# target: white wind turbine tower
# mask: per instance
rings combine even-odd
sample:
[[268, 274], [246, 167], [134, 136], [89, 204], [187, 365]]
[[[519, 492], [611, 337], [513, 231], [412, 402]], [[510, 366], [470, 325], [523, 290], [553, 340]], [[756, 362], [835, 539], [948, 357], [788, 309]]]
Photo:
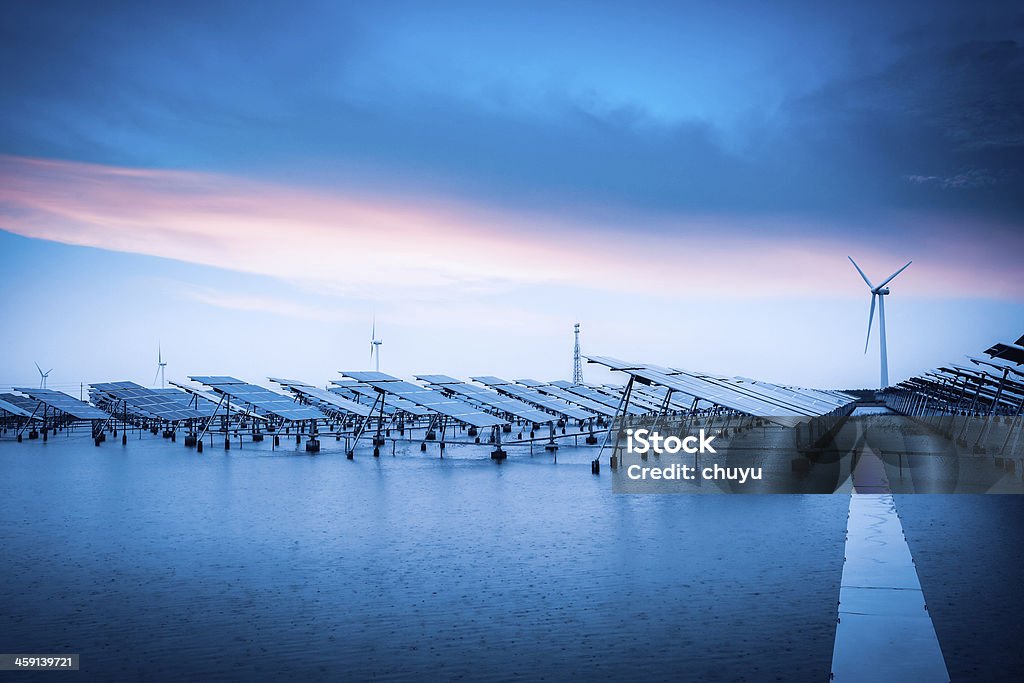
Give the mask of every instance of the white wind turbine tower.
[[35, 365], [40, 375], [40, 387], [38, 388], [44, 389], [46, 388], [47, 380], [49, 375], [52, 371], [53, 368], [44, 372], [36, 361]]
[[154, 384], [156, 383], [156, 379], [160, 378], [160, 385], [161, 389], [165, 388], [165, 373], [164, 371], [167, 363], [162, 360], [162, 349], [160, 344], [158, 341], [158, 361], [157, 370], [154, 379]]
[[375, 369], [378, 373], [380, 370], [380, 347], [383, 342], [379, 339], [377, 337], [375, 329], [375, 317], [374, 315], [372, 326], [370, 345], [370, 358], [375, 360]]
[[884, 297], [890, 294], [890, 289], [886, 285], [907, 268], [913, 262], [909, 262], [887, 278], [878, 286], [873, 285], [861, 269], [852, 258], [848, 256], [849, 259], [868, 286], [871, 293], [871, 303], [865, 348], [865, 355], [867, 352], [877, 297], [879, 311], [880, 365], [880, 388], [886, 388], [889, 384], [888, 376], [886, 335]]

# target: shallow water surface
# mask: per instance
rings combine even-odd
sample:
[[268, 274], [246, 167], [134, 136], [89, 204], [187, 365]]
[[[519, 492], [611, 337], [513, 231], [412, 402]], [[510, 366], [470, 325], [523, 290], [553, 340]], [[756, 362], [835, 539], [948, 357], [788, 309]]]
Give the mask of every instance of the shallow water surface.
[[848, 502], [847, 496], [669, 496], [612, 494], [608, 478], [589, 474], [594, 450], [562, 448], [557, 459], [513, 448], [506, 463], [493, 463], [486, 448], [450, 446], [444, 459], [411, 445], [375, 459], [366, 451], [349, 462], [331, 440], [319, 456], [248, 443], [227, 453], [208, 447], [204, 456], [149, 434], [124, 446], [109, 441], [99, 448], [77, 436], [25, 443], [0, 442], [0, 652], [78, 652], [85, 677], [105, 680], [180, 674], [210, 680], [296, 675], [304, 678], [457, 679], [551, 678], [757, 680], [826, 680], [831, 658]]

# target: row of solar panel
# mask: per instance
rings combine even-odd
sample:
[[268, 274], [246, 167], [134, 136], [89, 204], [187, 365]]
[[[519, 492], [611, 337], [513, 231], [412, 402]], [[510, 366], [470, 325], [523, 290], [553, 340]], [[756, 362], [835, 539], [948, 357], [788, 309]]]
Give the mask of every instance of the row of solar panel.
[[855, 401], [855, 397], [837, 392], [786, 387], [744, 378], [733, 378], [639, 363], [632, 363], [609, 357], [595, 356], [587, 360], [627, 374], [645, 384], [651, 384], [682, 395], [693, 401], [695, 407], [701, 402], [750, 415], [763, 417], [783, 426], [794, 426], [813, 417], [824, 415]]
[[[525, 378], [514, 383], [494, 377], [472, 378], [487, 387], [470, 384], [445, 375], [422, 375], [417, 378], [427, 383], [427, 388], [381, 373], [352, 372], [343, 374], [350, 380], [336, 382], [330, 392], [295, 380], [271, 378], [292, 393], [290, 397], [230, 376], [194, 376], [190, 378], [212, 389], [213, 395], [189, 388], [187, 394], [177, 389], [150, 389], [131, 382], [111, 382], [92, 385], [90, 393], [94, 402], [115, 414], [124, 411], [140, 417], [177, 421], [209, 417], [225, 399], [235, 408], [288, 420], [324, 419], [328, 414], [337, 417], [347, 415], [368, 416], [373, 402], [381, 397], [383, 412], [393, 414], [398, 411], [421, 417], [436, 413], [476, 427], [497, 426], [509, 418], [544, 424], [561, 417], [582, 420], [598, 416], [613, 417], [621, 405], [621, 387], [585, 386], [562, 382], [548, 384]], [[31, 396], [31, 409], [41, 402], [81, 419], [106, 419], [107, 414], [88, 404], [53, 390], [18, 389]], [[644, 393], [638, 391], [627, 411], [635, 416], [659, 407], [661, 399], [654, 392]], [[23, 416], [32, 414], [10, 400], [0, 404], [0, 409]], [[670, 407], [683, 409], [687, 406], [673, 402]], [[12, 395], [14, 401], [25, 398]]]
[[199, 419], [208, 417], [214, 413], [216, 405], [208, 400], [198, 397], [192, 398], [187, 394], [176, 389], [156, 389], [144, 387], [132, 382], [111, 382], [90, 385], [90, 397], [93, 402], [115, 415], [130, 413], [134, 416], [171, 421], [181, 421]]
[[984, 352], [990, 357], [966, 356], [972, 365], [949, 363], [920, 376], [911, 378], [897, 385], [894, 389], [925, 394], [930, 397], [930, 405], [934, 408], [942, 406], [948, 411], [977, 410], [984, 406], [996, 413], [1019, 414], [1024, 411], [1024, 335], [1014, 343], [996, 343]]
[[108, 418], [108, 414], [89, 404], [74, 398], [66, 393], [48, 389], [38, 388], [14, 387], [14, 391], [26, 395], [6, 394], [0, 395], [4, 402], [19, 408], [28, 415], [13, 413], [25, 418], [34, 415], [39, 416], [50, 410], [55, 410], [79, 420], [104, 420]]

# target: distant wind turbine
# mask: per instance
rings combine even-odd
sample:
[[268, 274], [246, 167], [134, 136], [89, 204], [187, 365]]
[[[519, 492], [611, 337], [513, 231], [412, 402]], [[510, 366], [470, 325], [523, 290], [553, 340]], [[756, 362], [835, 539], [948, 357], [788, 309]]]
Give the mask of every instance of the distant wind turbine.
[[40, 388], [45, 390], [46, 386], [48, 377], [53, 368], [44, 372], [36, 361], [35, 365], [40, 375]]
[[890, 289], [885, 286], [906, 269], [913, 262], [909, 262], [887, 278], [878, 286], [873, 285], [862, 270], [852, 258], [847, 256], [869, 288], [871, 295], [871, 304], [864, 352], [867, 353], [877, 297], [879, 311], [880, 365], [880, 374], [881, 388], [885, 388], [889, 385], [888, 374], [884, 297], [890, 294]]
[[158, 341], [158, 363], [156, 373], [154, 379], [154, 385], [158, 377], [160, 380], [160, 385], [161, 389], [165, 388], [165, 368], [167, 363], [162, 360], [162, 348], [160, 343]]
[[380, 347], [383, 342], [379, 339], [377, 337], [375, 329], [375, 315], [374, 315], [371, 332], [370, 349], [370, 356], [371, 360], [375, 360], [375, 369], [378, 373], [380, 370]]

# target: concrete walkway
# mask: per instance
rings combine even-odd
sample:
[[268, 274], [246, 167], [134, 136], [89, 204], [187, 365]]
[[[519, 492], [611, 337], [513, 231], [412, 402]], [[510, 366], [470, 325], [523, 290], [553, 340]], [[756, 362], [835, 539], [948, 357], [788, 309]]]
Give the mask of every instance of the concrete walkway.
[[883, 681], [948, 683], [949, 676], [892, 495], [885, 492], [888, 488], [881, 461], [869, 452], [860, 459], [854, 473], [854, 490], [850, 503], [844, 565], [839, 600], [839, 615], [832, 662], [832, 676], [835, 681]]

